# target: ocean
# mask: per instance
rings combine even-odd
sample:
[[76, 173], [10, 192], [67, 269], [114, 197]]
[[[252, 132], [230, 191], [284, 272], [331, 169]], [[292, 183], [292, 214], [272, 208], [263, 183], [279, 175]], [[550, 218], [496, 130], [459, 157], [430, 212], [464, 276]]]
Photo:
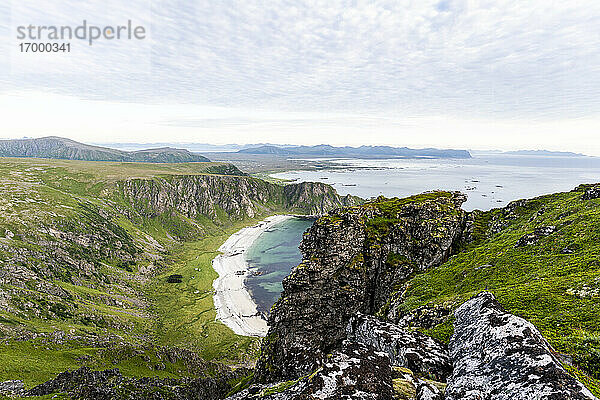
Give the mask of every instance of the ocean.
[[479, 209], [484, 210], [505, 206], [511, 201], [523, 198], [528, 198], [550, 193], [570, 190], [582, 183], [600, 182], [600, 158], [583, 156], [539, 155], [513, 155], [480, 152], [473, 154], [473, 159], [404, 159], [382, 160], [343, 159], [332, 160], [345, 168], [332, 170], [304, 171], [294, 171], [272, 174], [273, 177], [298, 181], [315, 181], [331, 184], [341, 195], [352, 194], [366, 199], [382, 195], [389, 197], [404, 197], [436, 189], [461, 191], [467, 194], [469, 200], [462, 206], [467, 210]]
[[[495, 153], [476, 153], [471, 160], [416, 160], [412, 159], [392, 160], [335, 160], [346, 168], [336, 170], [306, 171], [294, 171], [274, 174], [273, 177], [302, 181], [319, 181], [333, 185], [341, 195], [350, 194], [366, 198], [382, 195], [403, 197], [435, 189], [458, 190], [468, 194], [468, 201], [462, 206], [468, 210], [478, 209], [485, 210], [503, 206], [516, 199], [527, 198], [560, 191], [568, 191], [582, 183], [600, 182], [600, 158], [576, 156], [502, 155]], [[294, 218], [276, 225], [272, 230], [262, 233], [246, 253], [247, 261], [255, 275], [247, 277], [246, 284], [261, 313], [266, 316], [282, 290], [282, 280], [302, 260], [298, 246], [305, 231], [313, 222], [309, 220]]]
[[313, 220], [298, 218], [291, 218], [276, 225], [268, 231], [263, 232], [246, 252], [246, 259], [253, 274], [246, 279], [245, 284], [258, 307], [259, 312], [267, 316], [272, 306], [278, 298], [283, 289], [282, 281], [290, 272], [292, 268], [300, 263], [302, 258], [298, 247], [303, 234], [312, 224]]

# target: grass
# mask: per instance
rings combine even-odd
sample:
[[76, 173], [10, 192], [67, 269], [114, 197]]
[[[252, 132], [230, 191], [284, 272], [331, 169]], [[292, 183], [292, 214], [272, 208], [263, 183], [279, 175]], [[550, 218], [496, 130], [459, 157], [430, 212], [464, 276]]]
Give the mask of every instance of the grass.
[[[502, 209], [476, 214], [474, 240], [443, 265], [416, 276], [408, 284], [400, 310], [405, 313], [427, 304], [459, 304], [482, 290], [491, 291], [507, 310], [532, 322], [557, 351], [573, 356], [577, 366], [593, 379], [600, 379], [600, 200], [581, 200], [582, 192], [569, 192], [545, 196], [527, 201], [507, 215]], [[542, 226], [556, 226], [556, 232], [538, 239], [536, 243], [519, 247], [515, 246], [519, 238]], [[446, 342], [452, 332], [452, 326], [447, 320], [426, 332]]]
[[[125, 375], [175, 377], [188, 375], [184, 365], [169, 365], [157, 370], [153, 350], [144, 350], [144, 359], [126, 349], [158, 346], [181, 347], [194, 351], [206, 360], [216, 360], [236, 365], [251, 363], [259, 349], [257, 339], [238, 336], [217, 320], [212, 297], [212, 283], [216, 276], [211, 264], [219, 246], [234, 232], [264, 216], [283, 211], [282, 188], [250, 177], [241, 177], [264, 195], [265, 202], [253, 204], [257, 218], [248, 218], [244, 211], [236, 217], [229, 216], [217, 203], [211, 216], [201, 215], [191, 218], [173, 210], [143, 214], [119, 190], [119, 182], [126, 178], [172, 180], [184, 175], [231, 174], [237, 171], [220, 163], [157, 164], [3, 158], [0, 162], [0, 268], [9, 270], [8, 279], [0, 285], [0, 380], [23, 379], [30, 386], [49, 379], [60, 372], [85, 365], [99, 369], [119, 367]], [[123, 356], [106, 361], [107, 349], [96, 344], [106, 340], [116, 343]], [[166, 283], [166, 277], [173, 274], [182, 275], [182, 283]], [[64, 332], [64, 339], [51, 338], [53, 332]], [[229, 189], [238, 183], [230, 177], [225, 183]], [[23, 337], [39, 337], [31, 340], [18, 340]], [[140, 273], [151, 267], [154, 273]]]
[[[157, 335], [159, 344], [189, 348], [199, 353], [206, 360], [219, 360], [231, 362], [246, 361], [255, 357], [258, 343], [257, 339], [235, 335], [228, 327], [215, 320], [216, 315], [212, 295], [213, 290], [212, 283], [218, 276], [212, 267], [212, 259], [219, 254], [217, 250], [228, 237], [241, 228], [259, 220], [255, 219], [237, 223], [224, 229], [214, 228], [209, 236], [200, 241], [185, 243], [172, 252], [172, 263], [147, 289], [148, 296], [155, 300], [157, 319], [154, 331]], [[167, 277], [173, 274], [180, 274], [183, 278], [182, 283], [167, 283]]]
[[19, 170], [35, 168], [40, 168], [50, 170], [55, 169], [59, 170], [54, 174], [67, 174], [72, 176], [76, 174], [87, 175], [86, 179], [75, 179], [78, 183], [89, 181], [91, 177], [103, 182], [134, 178], [149, 178], [167, 175], [186, 175], [209, 174], [222, 175], [217, 167], [221, 167], [229, 164], [216, 162], [184, 163], [177, 163], [161, 164], [153, 163], [119, 162], [85, 161], [26, 158], [12, 158], [0, 157], [0, 164], [2, 169]]
[[23, 378], [26, 388], [31, 388], [36, 385], [44, 382], [67, 370], [87, 366], [99, 370], [118, 368], [124, 376], [142, 377], [177, 378], [184, 376], [195, 376], [196, 371], [192, 370], [181, 360], [173, 363], [159, 357], [155, 347], [132, 347], [127, 345], [110, 348], [90, 347], [83, 343], [71, 342], [63, 344], [50, 343], [45, 340], [37, 339], [26, 341], [12, 341], [0, 344], [0, 381]]

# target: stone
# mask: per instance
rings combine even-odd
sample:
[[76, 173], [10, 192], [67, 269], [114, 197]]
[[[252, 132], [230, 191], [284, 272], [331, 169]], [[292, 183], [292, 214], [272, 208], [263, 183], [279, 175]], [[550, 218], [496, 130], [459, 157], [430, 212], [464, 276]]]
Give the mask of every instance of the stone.
[[521, 247], [533, 244], [540, 240], [542, 238], [548, 236], [556, 231], [556, 226], [545, 226], [543, 227], [537, 228], [531, 233], [524, 235], [518, 239], [514, 247]]
[[227, 400], [257, 399], [270, 400], [306, 400], [310, 399], [329, 400], [393, 400], [393, 374], [387, 354], [376, 351], [372, 348], [356, 343], [344, 342], [341, 349], [334, 351], [317, 371], [295, 382], [280, 382], [270, 385], [256, 385], [228, 398]]
[[12, 397], [23, 396], [25, 392], [24, 383], [22, 380], [7, 380], [9, 381], [0, 382], [0, 395], [8, 396]]
[[531, 399], [544, 400], [597, 400], [581, 383], [567, 373], [555, 355], [555, 352], [532, 323], [506, 312], [490, 292], [482, 292], [456, 309], [455, 314], [454, 333], [448, 346], [453, 363], [453, 373], [449, 380], [445, 395], [445, 400], [527, 400]]
[[589, 200], [596, 199], [600, 198], [600, 185], [596, 186], [591, 186], [586, 188], [582, 197], [583, 200]]
[[418, 376], [445, 382], [453, 369], [445, 346], [430, 337], [415, 331], [404, 330], [393, 324], [380, 321], [370, 316], [358, 315], [351, 318], [347, 328], [347, 334], [348, 340], [370, 346], [381, 352], [387, 353], [393, 366], [404, 367], [409, 369]]

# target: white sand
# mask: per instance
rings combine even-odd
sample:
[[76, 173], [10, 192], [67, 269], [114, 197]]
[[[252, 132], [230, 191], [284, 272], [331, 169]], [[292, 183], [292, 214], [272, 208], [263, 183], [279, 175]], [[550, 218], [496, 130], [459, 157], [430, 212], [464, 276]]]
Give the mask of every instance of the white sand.
[[268, 329], [267, 323], [257, 311], [257, 306], [246, 289], [244, 282], [249, 273], [249, 267], [245, 260], [245, 253], [256, 239], [266, 230], [279, 223], [293, 217], [286, 215], [277, 215], [268, 218], [254, 226], [242, 229], [234, 234], [218, 249], [222, 254], [213, 259], [212, 264], [219, 276], [213, 283], [214, 293], [213, 297], [217, 315], [216, 319], [222, 322], [239, 335], [258, 337], [264, 337]]

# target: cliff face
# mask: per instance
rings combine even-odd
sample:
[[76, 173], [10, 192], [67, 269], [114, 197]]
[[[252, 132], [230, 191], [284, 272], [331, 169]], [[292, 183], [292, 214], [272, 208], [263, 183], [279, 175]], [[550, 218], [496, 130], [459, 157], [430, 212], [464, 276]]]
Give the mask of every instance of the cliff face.
[[[284, 291], [272, 310], [255, 377], [261, 382], [244, 392], [241, 398], [296, 399], [466, 399], [504, 400], [509, 399], [595, 399], [598, 392], [600, 342], [594, 339], [598, 331], [600, 268], [594, 255], [599, 251], [600, 185], [582, 185], [573, 191], [513, 202], [505, 208], [467, 213], [459, 208], [465, 197], [458, 193], [435, 192], [404, 199], [380, 199], [360, 206], [338, 210], [319, 219], [305, 235], [301, 245], [303, 260], [283, 282]], [[363, 363], [360, 371], [349, 368], [348, 355], [356, 364], [375, 359], [386, 353], [390, 366], [381, 361], [376, 368]], [[531, 317], [533, 323], [516, 315]], [[388, 392], [390, 380], [394, 391]]]
[[373, 203], [333, 213], [318, 220], [306, 234], [300, 247], [304, 259], [283, 282], [284, 290], [269, 319], [269, 332], [263, 346], [263, 352], [257, 367], [258, 375], [265, 380], [297, 377], [309, 373], [322, 363], [328, 353], [340, 344], [345, 337], [345, 329], [351, 316], [357, 313], [374, 314], [387, 304], [390, 294], [414, 274], [444, 262], [462, 231], [465, 213], [459, 208], [466, 197], [458, 193], [436, 192], [405, 199], [382, 199]]
[[357, 204], [359, 199], [349, 196], [343, 197], [338, 195], [332, 187], [321, 183], [301, 183], [285, 186], [275, 185], [258, 179], [242, 176], [234, 176], [190, 175], [191, 176], [173, 176], [155, 179], [130, 179], [119, 183], [119, 189], [126, 200], [137, 211], [146, 216], [153, 217], [167, 213], [178, 212], [189, 218], [205, 216], [217, 223], [222, 219], [237, 220], [271, 212], [287, 212], [316, 215], [321, 215], [335, 208]]

